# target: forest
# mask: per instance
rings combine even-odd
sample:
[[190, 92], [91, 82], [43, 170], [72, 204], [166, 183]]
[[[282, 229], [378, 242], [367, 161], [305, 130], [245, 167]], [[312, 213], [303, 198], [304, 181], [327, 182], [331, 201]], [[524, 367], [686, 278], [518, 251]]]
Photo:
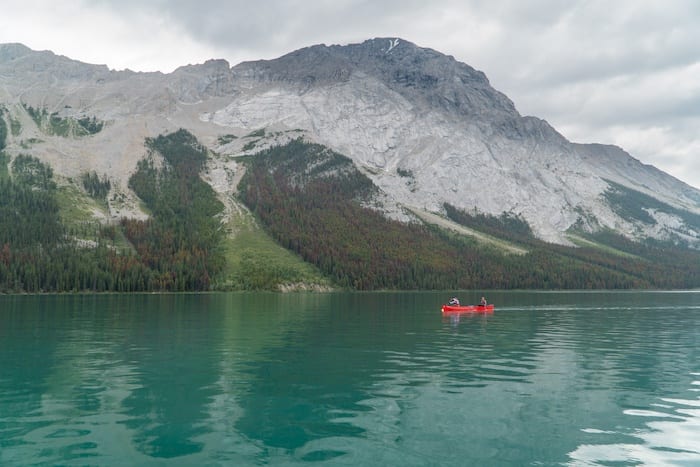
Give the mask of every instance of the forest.
[[127, 237], [136, 249], [139, 259], [153, 274], [149, 288], [171, 291], [209, 290], [211, 279], [222, 269], [222, 259], [217, 249], [223, 240], [220, 224], [216, 216], [224, 209], [212, 188], [198, 176], [207, 158], [207, 149], [200, 145], [192, 134], [182, 129], [169, 135], [146, 139], [146, 145], [150, 150], [163, 156], [167, 164], [163, 169], [155, 169], [152, 158], [141, 160], [136, 173], [129, 179], [130, 186], [152, 212], [151, 218], [146, 221], [123, 219], [121, 224]]
[[[11, 178], [8, 171], [0, 172], [0, 292], [44, 292], [113, 291], [122, 292], [145, 291], [183, 291], [210, 290], [210, 278], [220, 270], [222, 259], [217, 249], [221, 241], [220, 225], [216, 217], [222, 207], [211, 188], [198, 177], [208, 153], [189, 132], [181, 131], [147, 140], [146, 145], [150, 151], [150, 156], [141, 163], [129, 182], [153, 214], [148, 221], [123, 219], [118, 226], [105, 226], [89, 245], [71, 237], [60, 219], [56, 185], [51, 168], [32, 156], [18, 155], [12, 163]], [[82, 180], [85, 189], [92, 196], [103, 197], [109, 181], [88, 173]], [[117, 228], [126, 236], [132, 248], [114, 248], [113, 243]], [[157, 153], [165, 159], [163, 169], [155, 169], [152, 161]], [[3, 155], [2, 159], [6, 165], [8, 158]]]
[[[376, 207], [377, 190], [369, 178], [358, 171], [350, 159], [319, 145], [296, 140], [240, 160], [247, 170], [239, 185], [238, 199], [246, 205], [266, 235], [306, 264], [312, 265], [336, 289], [363, 290], [528, 289], [684, 289], [700, 287], [700, 252], [666, 243], [630, 241], [612, 232], [574, 232], [587, 242], [576, 248], [549, 244], [535, 238], [525, 220], [507, 213], [497, 217], [465, 212], [447, 204], [444, 208], [450, 220], [520, 247], [526, 253], [518, 254], [480, 243], [470, 237], [419, 222], [404, 223], [388, 219]], [[268, 260], [255, 261], [255, 250], [246, 250], [245, 260], [235, 265], [227, 264], [227, 251], [234, 244], [223, 229], [220, 217], [223, 207], [214, 190], [199, 177], [210, 154], [191, 133], [181, 130], [144, 141], [148, 152], [128, 182], [150, 214], [149, 220], [123, 219], [118, 223], [97, 228], [92, 241], [79, 240], [61, 221], [57, 187], [51, 168], [30, 155], [18, 155], [12, 160], [0, 150], [0, 293], [68, 292], [202, 291], [217, 290], [234, 268], [240, 288], [274, 290], [294, 274]], [[87, 195], [103, 201], [110, 188], [109, 180], [89, 172], [80, 179]], [[631, 202], [618, 191], [614, 194], [620, 205]]]
[[607, 231], [594, 235], [578, 232], [595, 243], [615, 246], [619, 255], [591, 245], [577, 248], [550, 244], [537, 240], [522, 219], [505, 213], [499, 217], [469, 214], [446, 204], [448, 217], [461, 224], [522, 245], [529, 252], [523, 255], [512, 254], [476, 243], [468, 238], [422, 224], [391, 221], [378, 212], [362, 205], [371, 192], [369, 179], [354, 168], [352, 161], [323, 147], [296, 140], [282, 147], [271, 148], [251, 160], [249, 170], [240, 185], [240, 196], [278, 242], [316, 266], [340, 286], [358, 290], [401, 289], [532, 289], [618, 289], [641, 288], [691, 288], [700, 286], [700, 252], [676, 247], [671, 244], [634, 243]]
[[116, 290], [118, 278], [110, 264], [114, 255], [101, 243], [90, 249], [82, 248], [65, 238], [65, 229], [60, 221], [58, 204], [55, 197], [56, 187], [52, 180], [52, 172], [50, 168], [31, 156], [17, 157], [13, 164], [13, 180], [6, 172], [0, 176], [0, 292], [46, 292], [92, 290], [99, 291]]

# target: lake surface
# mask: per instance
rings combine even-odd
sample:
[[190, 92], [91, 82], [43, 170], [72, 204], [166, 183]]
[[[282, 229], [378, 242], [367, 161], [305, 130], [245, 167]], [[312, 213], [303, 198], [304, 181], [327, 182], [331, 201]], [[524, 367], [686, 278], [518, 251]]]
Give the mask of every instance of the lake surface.
[[[700, 292], [491, 292], [486, 296], [497, 305], [493, 315], [467, 314], [442, 317], [438, 307], [450, 297], [445, 293], [413, 293], [118, 295], [0, 296], [0, 466], [53, 465], [203, 465], [294, 465], [401, 466], [700, 465]], [[476, 302], [481, 293], [461, 293], [462, 302]]]

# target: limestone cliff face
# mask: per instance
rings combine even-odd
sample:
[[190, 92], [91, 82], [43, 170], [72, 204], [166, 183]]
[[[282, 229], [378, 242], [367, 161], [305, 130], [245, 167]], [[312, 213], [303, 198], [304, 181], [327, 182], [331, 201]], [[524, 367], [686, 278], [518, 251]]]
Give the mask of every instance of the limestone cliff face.
[[[614, 229], [631, 236], [675, 237], [700, 244], [700, 227], [684, 217], [649, 206], [648, 211], [657, 221], [652, 225], [618, 214], [605, 195], [614, 184], [636, 190], [676, 209], [700, 213], [700, 192], [651, 166], [644, 165], [618, 147], [572, 144], [540, 118], [521, 116], [507, 97], [491, 87], [485, 75], [453, 58], [400, 39], [382, 38], [345, 46], [317, 45], [296, 51], [274, 60], [247, 62], [232, 67], [222, 59], [180, 68], [170, 74], [108, 71], [107, 67], [83, 64], [45, 52], [34, 52], [20, 45], [0, 45], [0, 100], [15, 118], [24, 118], [23, 134], [11, 136], [8, 152], [19, 152], [22, 141], [35, 137], [31, 151], [50, 162], [57, 173], [71, 177], [88, 169], [112, 175], [118, 188], [127, 193], [126, 180], [144, 153], [143, 138], [184, 127], [223, 157], [211, 161], [208, 179], [220, 193], [232, 193], [238, 168], [234, 157], [301, 135], [351, 157], [384, 193], [384, 210], [397, 218], [408, 218], [406, 207], [440, 213], [445, 202], [458, 207], [496, 215], [507, 212], [523, 216], [541, 238], [566, 244], [565, 232], [573, 225]], [[42, 106], [61, 115], [94, 116], [108, 122], [103, 132], [88, 138], [75, 139], [43, 136], [23, 113], [20, 104]], [[245, 137], [262, 129], [266, 137]]]
[[[608, 227], [631, 234], [641, 227], [615, 214], [603, 196], [611, 180], [697, 213], [699, 206], [698, 191], [636, 160], [617, 147], [572, 144], [541, 119], [521, 116], [506, 96], [492, 88], [484, 74], [450, 57], [402, 40], [385, 38], [347, 46], [314, 46], [294, 52], [275, 60], [244, 63], [231, 69], [240, 91], [227, 106], [203, 117], [224, 127], [262, 128], [273, 125], [303, 129], [316, 140], [354, 159], [386, 193], [399, 203], [439, 213], [444, 203], [497, 215], [505, 211], [524, 216], [540, 236], [551, 241], [564, 241], [562, 233], [575, 224], [588, 224], [590, 228]], [[682, 235], [697, 239], [697, 232], [692, 228]]]

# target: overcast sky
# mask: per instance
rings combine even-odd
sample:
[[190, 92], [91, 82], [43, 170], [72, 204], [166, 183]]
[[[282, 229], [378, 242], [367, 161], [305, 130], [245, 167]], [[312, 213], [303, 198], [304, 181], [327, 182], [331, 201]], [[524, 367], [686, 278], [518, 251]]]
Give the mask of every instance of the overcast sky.
[[494, 87], [509, 96], [521, 114], [541, 117], [573, 142], [618, 144], [642, 162], [651, 164], [700, 189], [700, 1], [692, 0], [194, 0], [0, 0], [0, 43], [20, 42], [36, 50], [47, 50], [89, 63], [104, 64], [114, 69], [169, 72], [182, 65], [201, 63], [210, 58], [224, 58], [234, 65], [244, 60], [271, 59], [305, 46], [317, 44], [349, 44], [375, 37], [397, 37], [440, 51], [485, 72]]

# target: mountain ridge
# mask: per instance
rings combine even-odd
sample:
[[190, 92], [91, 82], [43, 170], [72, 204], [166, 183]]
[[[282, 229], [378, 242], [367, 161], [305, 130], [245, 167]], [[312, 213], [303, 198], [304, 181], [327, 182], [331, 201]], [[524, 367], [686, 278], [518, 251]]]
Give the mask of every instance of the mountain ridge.
[[[109, 204], [109, 217], [144, 216], [126, 181], [146, 152], [142, 140], [185, 127], [222, 158], [210, 161], [206, 176], [224, 198], [231, 195], [239, 167], [236, 158], [301, 135], [350, 157], [386, 195], [383, 210], [395, 219], [415, 219], [405, 205], [444, 215], [444, 203], [497, 216], [504, 212], [523, 217], [541, 239], [570, 245], [566, 232], [575, 225], [590, 230], [609, 228], [634, 238], [650, 237], [699, 244], [700, 226], [690, 225], [676, 215], [655, 215], [653, 224], [622, 218], [604, 198], [610, 180], [692, 213], [700, 213], [700, 191], [636, 159], [617, 147], [571, 143], [541, 118], [520, 115], [510, 98], [492, 88], [484, 73], [439, 52], [423, 48], [399, 38], [378, 38], [351, 45], [316, 45], [293, 51], [276, 59], [245, 62], [232, 66], [225, 60], [209, 60], [202, 64], [181, 66], [170, 74], [110, 70], [104, 65], [89, 65], [47, 52], [35, 52], [16, 44], [0, 45], [0, 96], [12, 118], [22, 122], [22, 133], [8, 137], [7, 153], [13, 155], [28, 151], [51, 164], [59, 175], [68, 178], [93, 170], [113, 177], [113, 192], [126, 202]], [[48, 135], [33, 127], [22, 108], [28, 104], [65, 118], [97, 117], [107, 123], [100, 133], [82, 138], [65, 138]], [[245, 138], [261, 130], [265, 138]]]

